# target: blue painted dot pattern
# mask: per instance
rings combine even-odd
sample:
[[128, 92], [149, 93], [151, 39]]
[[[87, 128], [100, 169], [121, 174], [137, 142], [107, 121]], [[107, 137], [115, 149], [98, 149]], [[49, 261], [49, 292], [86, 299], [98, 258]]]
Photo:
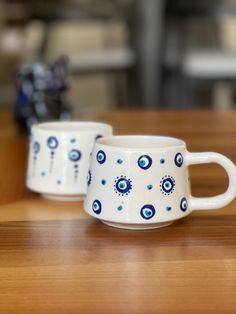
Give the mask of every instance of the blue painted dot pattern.
[[80, 160], [82, 155], [80, 151], [76, 149], [72, 149], [69, 153], [69, 159], [74, 162], [78, 161]]
[[106, 159], [106, 155], [104, 151], [100, 150], [99, 150], [96, 157], [97, 157], [97, 160], [99, 164], [101, 164], [105, 163]]
[[50, 149], [54, 149], [58, 147], [58, 141], [56, 137], [49, 137], [47, 141], [47, 144]]
[[39, 142], [35, 141], [33, 144], [33, 149], [35, 154], [38, 154], [40, 150], [40, 146]]
[[33, 178], [35, 176], [36, 168], [37, 156], [40, 150], [40, 146], [39, 142], [35, 141], [34, 143], [33, 141], [33, 153], [34, 151], [33, 158], [33, 165], [32, 174]]
[[100, 201], [99, 200], [95, 200], [92, 205], [92, 209], [95, 214], [99, 215], [101, 213], [102, 209], [102, 205]]
[[145, 205], [141, 208], [140, 213], [141, 217], [146, 220], [151, 220], [149, 219], [153, 218], [156, 213], [156, 211], [153, 205], [149, 204], [148, 204], [146, 205]]
[[128, 195], [131, 192], [132, 188], [132, 183], [131, 179], [126, 178], [126, 176], [120, 176], [119, 178], [118, 176], [114, 183], [114, 189], [116, 193], [120, 196]]
[[106, 180], [104, 179], [102, 179], [101, 182], [102, 185], [106, 185]]
[[70, 143], [74, 144], [75, 142], [76, 144], [76, 138], [72, 138], [70, 141]]
[[137, 162], [139, 167], [144, 170], [146, 170], [150, 168], [152, 164], [152, 158], [150, 156], [146, 155], [141, 155], [143, 156], [140, 156]]
[[[114, 190], [119, 196], [123, 196], [127, 195], [132, 192], [133, 185], [132, 180], [124, 175], [120, 175], [114, 182]], [[174, 178], [169, 175], [165, 175], [160, 182], [160, 189], [163, 195], [169, 195], [174, 192], [176, 183]], [[76, 163], [81, 159], [82, 153], [76, 149], [72, 149], [68, 154], [68, 158], [73, 162], [73, 166], [75, 174], [75, 179], [77, 179], [79, 168], [79, 163]], [[154, 217], [156, 213], [156, 210], [154, 206], [150, 204], [146, 204], [140, 209], [140, 214], [143, 219], [148, 220]], [[56, 137], [52, 136], [47, 139], [47, 145], [50, 149], [51, 164], [49, 172], [50, 173], [52, 169], [52, 160], [56, 152], [56, 148], [58, 147], [59, 143]], [[141, 155], [137, 161], [138, 167], [144, 170], [148, 169], [152, 166], [153, 160], [149, 155]], [[98, 215], [102, 212], [102, 206], [101, 201], [96, 199], [92, 205], [92, 211]], [[98, 163], [101, 164], [105, 163], [107, 158], [106, 153], [102, 150], [98, 150], [96, 157]], [[184, 159], [180, 152], [173, 156], [174, 163], [177, 167], [181, 167], [183, 165]], [[31, 144], [33, 144], [34, 161], [34, 165], [37, 158], [36, 154], [37, 155], [40, 151], [41, 147], [39, 142], [35, 141]], [[180, 201], [179, 206], [180, 210], [184, 212], [188, 210], [188, 203], [186, 197], [183, 197]], [[92, 176], [90, 169], [87, 176], [87, 183], [88, 187], [91, 184]], [[122, 165], [124, 161], [120, 157], [114, 161], [119, 165]], [[172, 211], [172, 207], [167, 204], [163, 209], [168, 212]], [[106, 185], [108, 181], [104, 178], [100, 178], [100, 182], [102, 185]], [[152, 190], [154, 185], [150, 183], [146, 185], [146, 190]], [[119, 211], [124, 210], [124, 206], [120, 205], [115, 208]], [[166, 161], [162, 156], [159, 160], [160, 164], [164, 164]], [[71, 138], [69, 142], [73, 144], [77, 142], [75, 138]], [[47, 174], [44, 170], [38, 173], [43, 177]], [[61, 185], [63, 181], [59, 180], [55, 180], [57, 185]], [[102, 137], [101, 135], [97, 135], [95, 139]]]
[[50, 149], [51, 149], [50, 154], [50, 159], [49, 172], [50, 174], [53, 170], [54, 158], [55, 152], [54, 150], [58, 147], [59, 143], [56, 137], [55, 137], [52, 136], [47, 139], [47, 144]]
[[69, 153], [68, 155], [69, 159], [69, 160], [73, 162], [74, 172], [74, 182], [76, 183], [78, 178], [79, 170], [79, 164], [77, 162], [81, 159], [82, 155], [82, 154], [79, 150], [75, 149], [72, 149]]
[[184, 213], [188, 208], [188, 203], [186, 198], [184, 197], [183, 197], [180, 202], [180, 208]]
[[181, 153], [177, 153], [175, 156], [174, 161], [175, 161], [175, 165], [178, 167], [181, 167], [183, 163], [183, 157]]
[[171, 195], [169, 194], [173, 193], [175, 185], [175, 181], [173, 177], [168, 175], [164, 176], [166, 177], [163, 177], [160, 183], [160, 188], [161, 192], [165, 195]]

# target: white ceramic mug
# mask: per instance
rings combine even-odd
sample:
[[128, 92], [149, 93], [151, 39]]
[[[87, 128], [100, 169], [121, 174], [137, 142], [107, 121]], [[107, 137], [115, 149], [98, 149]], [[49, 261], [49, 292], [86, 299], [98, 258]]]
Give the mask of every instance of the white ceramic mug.
[[[195, 209], [215, 209], [225, 206], [234, 199], [236, 188], [236, 174], [234, 164], [227, 158], [220, 154], [211, 152], [191, 153], [187, 151], [185, 142], [176, 138], [153, 136], [112, 136], [97, 140], [92, 155], [88, 190], [84, 205], [87, 213], [101, 220], [106, 224], [116, 227], [131, 229], [149, 229], [169, 225], [174, 221], [187, 215]], [[212, 197], [198, 198], [191, 196], [188, 169], [188, 165], [207, 163], [219, 163], [226, 171], [229, 178], [229, 186], [225, 193]]]
[[73, 201], [82, 199], [86, 193], [87, 189], [87, 178], [91, 154], [95, 140], [106, 135], [112, 135], [112, 128], [110, 125], [96, 122], [50, 122], [48, 123], [43, 123], [33, 126], [31, 130], [29, 156], [28, 160], [27, 181], [27, 187], [32, 190], [41, 193], [45, 198], [60, 200], [69, 200]]

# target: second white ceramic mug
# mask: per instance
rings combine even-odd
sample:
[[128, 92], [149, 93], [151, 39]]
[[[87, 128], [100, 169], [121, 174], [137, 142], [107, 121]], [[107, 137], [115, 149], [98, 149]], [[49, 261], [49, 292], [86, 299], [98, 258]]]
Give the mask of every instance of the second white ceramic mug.
[[[86, 212], [107, 224], [115, 227], [131, 229], [149, 229], [167, 225], [187, 215], [195, 209], [215, 209], [225, 206], [234, 199], [236, 188], [236, 174], [234, 164], [227, 158], [220, 154], [211, 152], [195, 153], [188, 152], [184, 141], [169, 137], [147, 136], [112, 136], [98, 140], [94, 147], [92, 158], [87, 196], [84, 203]], [[214, 162], [220, 164], [227, 172], [229, 179], [229, 186], [225, 193], [213, 197], [197, 198], [191, 196], [188, 168], [189, 165]]]
[[95, 141], [100, 137], [107, 136], [112, 134], [112, 127], [108, 124], [93, 122], [50, 122], [34, 125], [31, 130], [30, 147], [29, 154], [27, 176], [27, 185], [29, 189], [41, 193], [44, 197], [55, 200], [59, 200], [70, 201], [83, 199], [87, 190], [87, 178], [92, 149]]

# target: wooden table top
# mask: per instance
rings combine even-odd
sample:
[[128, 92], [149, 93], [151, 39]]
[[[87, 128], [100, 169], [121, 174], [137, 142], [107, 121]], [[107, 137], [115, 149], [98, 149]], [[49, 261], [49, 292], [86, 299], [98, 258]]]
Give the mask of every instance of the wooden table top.
[[[146, 231], [132, 231], [113, 229], [88, 216], [83, 210], [82, 203], [67, 203], [47, 201], [25, 189], [25, 168], [27, 156], [26, 138], [18, 135], [16, 126], [8, 115], [1, 113], [0, 118], [0, 259], [0, 313], [169, 313], [236, 313], [236, 200], [222, 210], [208, 211], [195, 211], [189, 216], [165, 228]], [[161, 134], [175, 136], [186, 140], [190, 151], [216, 151], [226, 155], [236, 163], [236, 111], [223, 112], [201, 111], [178, 111], [146, 112], [142, 111], [128, 112], [123, 111], [103, 114], [98, 119], [113, 124], [115, 134]], [[227, 177], [223, 170], [215, 165], [191, 166], [192, 191], [195, 196], [215, 195], [224, 191], [227, 185]]]

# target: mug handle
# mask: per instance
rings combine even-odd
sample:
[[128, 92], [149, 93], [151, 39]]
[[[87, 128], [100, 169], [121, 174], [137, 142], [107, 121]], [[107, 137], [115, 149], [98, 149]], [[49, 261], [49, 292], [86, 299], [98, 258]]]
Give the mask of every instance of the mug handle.
[[224, 193], [216, 196], [210, 197], [195, 197], [191, 196], [189, 202], [189, 206], [190, 210], [204, 210], [215, 209], [223, 207], [231, 202], [235, 198], [236, 192], [236, 168], [233, 162], [223, 155], [219, 154], [220, 153], [209, 152], [193, 153], [187, 152], [186, 157], [186, 161], [187, 165], [201, 164], [208, 163], [216, 163], [222, 166], [225, 170], [227, 174], [229, 179], [229, 183], [227, 191]]

